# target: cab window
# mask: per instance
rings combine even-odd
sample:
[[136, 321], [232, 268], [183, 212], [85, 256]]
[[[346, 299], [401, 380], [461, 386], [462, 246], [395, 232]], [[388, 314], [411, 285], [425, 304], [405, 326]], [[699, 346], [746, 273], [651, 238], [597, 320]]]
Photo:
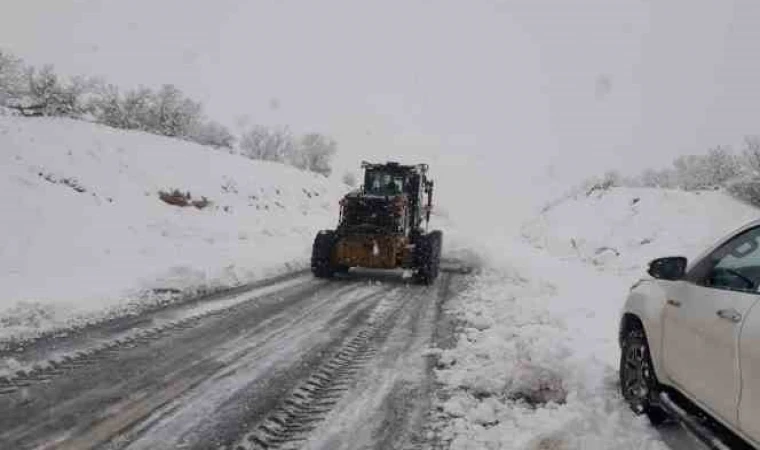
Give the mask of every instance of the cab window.
[[373, 172], [368, 175], [368, 182], [365, 188], [368, 194], [377, 195], [395, 195], [403, 192], [403, 186], [404, 182], [403, 177], [381, 172]]

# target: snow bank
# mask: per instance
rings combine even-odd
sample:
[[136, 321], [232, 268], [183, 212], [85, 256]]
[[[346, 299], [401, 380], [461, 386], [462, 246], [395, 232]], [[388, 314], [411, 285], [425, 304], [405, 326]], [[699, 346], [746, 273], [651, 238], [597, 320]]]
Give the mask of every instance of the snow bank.
[[[619, 354], [616, 339], [619, 312], [630, 285], [651, 257], [673, 253], [692, 255], [726, 231], [756, 217], [758, 212], [718, 192], [690, 193], [644, 189], [615, 189], [601, 193], [568, 197], [523, 226], [522, 237], [498, 237], [498, 231], [477, 234], [473, 245], [482, 256], [482, 272], [473, 278], [466, 292], [447, 306], [448, 311], [463, 324], [454, 348], [439, 350], [437, 377], [445, 387], [433, 432], [438, 440], [448, 443], [452, 450], [477, 449], [667, 449], [646, 419], [632, 415], [618, 394], [617, 369]], [[613, 248], [611, 256], [599, 248]]]
[[549, 209], [523, 227], [523, 235], [538, 248], [543, 248], [553, 255], [577, 258], [589, 263], [623, 271], [638, 270], [651, 259], [659, 256], [676, 255], [693, 256], [724, 234], [741, 225], [760, 216], [756, 209], [734, 199], [720, 191], [703, 191], [691, 192], [645, 188], [615, 188], [593, 192], [591, 195], [579, 194]]
[[[137, 132], [127, 132], [80, 121], [61, 119], [24, 118], [0, 114], [0, 187], [5, 212], [0, 229], [0, 337], [30, 329], [41, 330], [79, 319], [128, 312], [172, 296], [239, 284], [282, 271], [305, 266], [314, 234], [319, 228], [335, 226], [338, 199], [344, 188], [326, 178], [279, 164], [254, 161], [184, 141]], [[159, 192], [176, 190], [190, 194], [190, 201], [210, 201], [204, 208], [172, 206], [159, 199]]]

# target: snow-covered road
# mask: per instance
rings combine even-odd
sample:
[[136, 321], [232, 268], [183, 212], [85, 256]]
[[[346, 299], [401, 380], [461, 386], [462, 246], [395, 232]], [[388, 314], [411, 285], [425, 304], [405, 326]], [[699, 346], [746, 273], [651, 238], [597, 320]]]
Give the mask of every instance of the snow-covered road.
[[[58, 448], [63, 449], [286, 448], [293, 443], [310, 448], [404, 448], [421, 431], [430, 400], [432, 360], [424, 352], [434, 343], [439, 306], [454, 293], [461, 277], [445, 273], [436, 285], [428, 287], [407, 284], [399, 278], [359, 272], [333, 281], [316, 280], [308, 276], [285, 278], [272, 285], [218, 300], [202, 314], [172, 313], [176, 320], [145, 318], [141, 333], [104, 342], [104, 330], [98, 330], [101, 345], [41, 370], [13, 376], [0, 397], [0, 448]], [[53, 353], [54, 341], [30, 347], [28, 360]], [[67, 351], [75, 350], [78, 344], [69, 344]], [[90, 343], [79, 335], [73, 340]]]
[[[623, 188], [570, 190], [529, 218], [509, 208], [460, 208], [457, 201], [473, 202], [465, 192], [459, 200], [442, 194], [443, 207], [433, 211], [433, 224], [445, 232], [444, 256], [464, 260], [481, 270], [469, 277], [447, 274], [431, 289], [368, 272], [329, 283], [314, 280], [306, 269], [315, 232], [334, 227], [341, 195], [349, 188], [338, 181], [272, 162], [256, 161], [183, 141], [67, 119], [0, 117], [0, 189], [7, 194], [8, 218], [0, 223], [0, 309], [0, 448], [218, 448], [289, 445], [310, 448], [439, 448], [449, 450], [699, 449], [699, 445], [677, 426], [654, 430], [644, 418], [632, 416], [617, 392], [617, 319], [626, 294], [650, 258], [672, 254], [691, 255], [731, 228], [757, 216], [757, 210], [716, 191], [690, 192]], [[203, 208], [168, 205], [160, 194], [176, 190], [212, 202]], [[538, 206], [553, 188], [533, 185], [523, 194]]]

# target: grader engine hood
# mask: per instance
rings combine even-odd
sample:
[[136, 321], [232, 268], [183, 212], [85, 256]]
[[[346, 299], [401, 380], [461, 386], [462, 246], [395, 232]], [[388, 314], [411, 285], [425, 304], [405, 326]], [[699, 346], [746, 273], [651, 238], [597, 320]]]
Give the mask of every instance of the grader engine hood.
[[355, 266], [384, 269], [398, 268], [407, 256], [408, 250], [408, 239], [404, 234], [406, 223], [408, 201], [405, 195], [385, 196], [347, 195], [341, 203], [341, 219], [339, 229], [339, 236], [334, 253], [335, 263], [344, 266]]
[[404, 232], [405, 220], [408, 202], [406, 196], [402, 195], [392, 196], [370, 196], [358, 194], [348, 194], [341, 202], [341, 214], [340, 227], [342, 231], [350, 233], [355, 232], [369, 232], [400, 233]]

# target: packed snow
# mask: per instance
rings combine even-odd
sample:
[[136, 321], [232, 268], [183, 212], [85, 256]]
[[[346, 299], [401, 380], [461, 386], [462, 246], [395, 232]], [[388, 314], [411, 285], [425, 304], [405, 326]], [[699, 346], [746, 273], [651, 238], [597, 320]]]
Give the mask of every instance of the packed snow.
[[617, 392], [618, 345], [616, 340], [619, 314], [630, 285], [642, 275], [648, 259], [669, 254], [694, 255], [723, 234], [759, 216], [758, 211], [719, 192], [686, 192], [651, 189], [618, 188], [586, 194], [578, 193], [552, 205], [523, 227], [522, 235], [513, 239], [502, 236], [480, 236], [473, 245], [483, 255], [481, 272], [473, 278], [466, 292], [446, 307], [462, 324], [455, 347], [433, 350], [438, 356], [436, 375], [445, 392], [437, 407], [437, 422], [433, 427], [435, 438], [449, 445], [452, 450], [479, 449], [663, 449], [668, 448], [645, 418], [632, 415]]
[[[255, 161], [212, 148], [140, 132], [118, 130], [82, 121], [46, 118], [26, 118], [0, 113], [0, 182], [6, 213], [0, 227], [0, 337], [17, 336], [129, 312], [169, 299], [236, 285], [306, 266], [314, 234], [321, 228], [334, 226], [337, 215], [337, 200], [346, 188], [321, 176], [275, 163]], [[160, 191], [171, 192], [189, 193], [189, 207], [174, 206], [159, 199]]]

